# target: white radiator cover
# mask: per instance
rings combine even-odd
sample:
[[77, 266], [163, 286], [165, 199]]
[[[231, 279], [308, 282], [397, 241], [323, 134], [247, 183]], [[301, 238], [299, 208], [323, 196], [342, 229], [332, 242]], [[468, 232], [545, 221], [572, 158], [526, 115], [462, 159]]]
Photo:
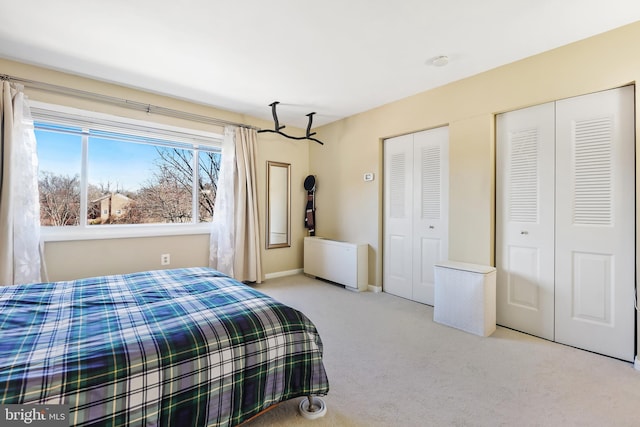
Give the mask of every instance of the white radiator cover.
[[344, 285], [348, 290], [365, 291], [368, 287], [368, 245], [337, 241], [314, 236], [304, 238], [304, 273], [313, 276]]
[[442, 324], [460, 329], [470, 333], [486, 337], [492, 334], [496, 328], [496, 271], [495, 267], [451, 261], [444, 261], [435, 265], [434, 269], [435, 281], [434, 308], [434, 321]]

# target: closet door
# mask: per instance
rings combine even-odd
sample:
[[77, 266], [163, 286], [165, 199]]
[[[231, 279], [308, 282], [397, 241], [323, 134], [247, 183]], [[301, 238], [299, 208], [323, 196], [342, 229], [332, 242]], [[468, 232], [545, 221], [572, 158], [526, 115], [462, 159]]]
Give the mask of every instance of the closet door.
[[524, 332], [548, 339], [554, 340], [554, 203], [555, 109], [554, 102], [497, 115], [496, 210], [497, 323]]
[[384, 204], [383, 283], [384, 291], [408, 299], [413, 299], [413, 237], [412, 233], [413, 223], [413, 135], [404, 135], [384, 140]]
[[383, 285], [386, 292], [405, 298], [432, 305], [434, 296], [434, 264], [448, 257], [448, 128], [444, 127], [384, 140], [384, 232], [383, 255]]
[[624, 88], [582, 96], [504, 114], [497, 117], [496, 261], [497, 269], [497, 323], [538, 336], [594, 352], [631, 361], [634, 355], [635, 303], [635, 207], [634, 88]]
[[629, 361], [633, 360], [634, 347], [635, 232], [634, 93], [633, 86], [564, 100], [557, 102], [557, 130], [556, 257], [556, 341]]
[[438, 262], [448, 258], [448, 144], [449, 135], [447, 126], [414, 134], [413, 195], [414, 204], [413, 209], [413, 300], [430, 305], [434, 305], [434, 265]]

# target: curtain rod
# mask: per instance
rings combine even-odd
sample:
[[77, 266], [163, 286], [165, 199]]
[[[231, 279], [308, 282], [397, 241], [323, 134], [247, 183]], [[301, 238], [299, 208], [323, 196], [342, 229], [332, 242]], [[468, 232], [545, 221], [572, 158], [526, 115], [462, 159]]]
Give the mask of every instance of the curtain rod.
[[191, 113], [159, 106], [144, 103], [76, 89], [16, 77], [5, 74], [1, 74], [0, 80], [7, 80], [21, 84], [29, 88], [96, 101], [119, 106], [139, 111], [143, 111], [171, 117], [220, 126], [228, 125], [260, 130], [260, 128], [248, 125]]

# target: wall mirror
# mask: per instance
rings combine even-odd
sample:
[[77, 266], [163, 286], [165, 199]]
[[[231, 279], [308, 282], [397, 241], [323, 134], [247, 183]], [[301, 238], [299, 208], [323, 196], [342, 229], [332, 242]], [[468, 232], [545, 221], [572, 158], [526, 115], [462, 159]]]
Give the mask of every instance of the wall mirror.
[[291, 247], [290, 219], [290, 173], [291, 165], [286, 163], [267, 161], [267, 199], [266, 222], [266, 249], [274, 248]]

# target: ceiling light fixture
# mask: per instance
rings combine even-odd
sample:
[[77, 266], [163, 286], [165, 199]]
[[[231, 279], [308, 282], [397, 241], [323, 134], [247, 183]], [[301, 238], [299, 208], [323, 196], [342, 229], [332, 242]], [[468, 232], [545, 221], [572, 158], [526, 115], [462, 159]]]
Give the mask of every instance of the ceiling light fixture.
[[435, 56], [431, 61], [431, 64], [435, 66], [441, 67], [447, 65], [449, 61], [449, 57], [445, 55]]

